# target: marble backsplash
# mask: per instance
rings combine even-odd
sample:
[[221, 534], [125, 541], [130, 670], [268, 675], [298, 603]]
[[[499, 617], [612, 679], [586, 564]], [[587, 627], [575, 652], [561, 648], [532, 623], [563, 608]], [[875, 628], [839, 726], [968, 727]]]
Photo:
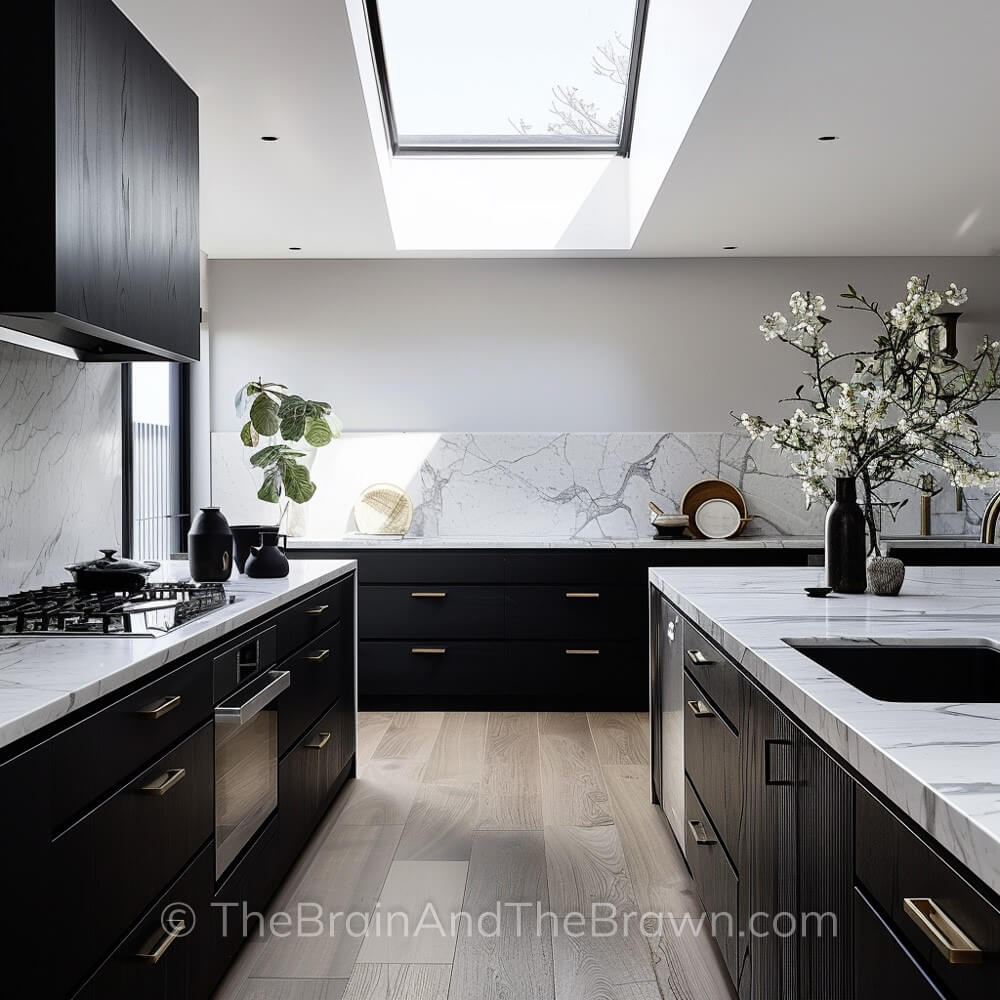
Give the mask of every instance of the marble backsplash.
[[[362, 490], [373, 483], [390, 482], [408, 490], [416, 510], [410, 536], [434, 538], [510, 536], [525, 537], [635, 538], [652, 535], [647, 504], [651, 499], [667, 512], [678, 509], [685, 489], [702, 478], [719, 477], [741, 487], [754, 518], [745, 535], [765, 536], [820, 535], [826, 511], [820, 505], [806, 510], [799, 481], [790, 473], [787, 458], [735, 431], [731, 433], [393, 433], [347, 434], [310, 458], [318, 493], [291, 523], [292, 533], [313, 539], [340, 539], [356, 531], [351, 508]], [[274, 522], [275, 508], [254, 498], [260, 479], [236, 433], [218, 432], [212, 435], [213, 503], [220, 505], [233, 523]], [[977, 533], [984, 497], [970, 490], [959, 513], [954, 490], [947, 486], [932, 502], [932, 533], [956, 535]], [[895, 523], [884, 524], [885, 534], [916, 534], [919, 529], [919, 497], [914, 489], [897, 495], [910, 497]], [[1000, 435], [993, 435], [991, 452], [1000, 454]]]
[[122, 513], [120, 367], [116, 364], [83, 364], [0, 342], [0, 594], [66, 581], [65, 564], [98, 555], [98, 547], [120, 546]]

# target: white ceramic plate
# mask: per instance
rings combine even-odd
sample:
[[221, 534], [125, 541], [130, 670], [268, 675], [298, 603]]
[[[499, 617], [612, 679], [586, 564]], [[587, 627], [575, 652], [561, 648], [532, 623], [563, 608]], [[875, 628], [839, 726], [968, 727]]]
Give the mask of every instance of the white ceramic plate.
[[695, 525], [704, 536], [711, 539], [723, 539], [730, 538], [738, 532], [741, 524], [741, 516], [737, 507], [731, 501], [719, 498], [707, 500], [699, 506], [695, 514]]

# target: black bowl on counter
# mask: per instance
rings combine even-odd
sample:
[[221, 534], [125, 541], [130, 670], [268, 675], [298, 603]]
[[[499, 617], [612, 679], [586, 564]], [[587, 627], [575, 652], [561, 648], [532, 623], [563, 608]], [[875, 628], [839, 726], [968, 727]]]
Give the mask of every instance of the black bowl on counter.
[[104, 554], [102, 558], [75, 564], [65, 567], [81, 590], [92, 593], [134, 593], [142, 589], [151, 573], [160, 567], [160, 563], [153, 561], [139, 561], [115, 558], [116, 549], [111, 548], [99, 550]]

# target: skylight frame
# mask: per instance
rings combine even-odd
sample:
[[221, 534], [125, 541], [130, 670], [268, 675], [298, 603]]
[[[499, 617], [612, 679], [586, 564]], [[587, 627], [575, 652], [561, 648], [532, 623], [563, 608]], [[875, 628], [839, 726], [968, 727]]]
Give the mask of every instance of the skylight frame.
[[386, 140], [393, 157], [449, 155], [514, 155], [611, 154], [627, 158], [630, 151], [649, 0], [636, 0], [635, 22], [633, 27], [629, 73], [623, 107], [619, 142], [605, 136], [574, 136], [536, 135], [529, 138], [523, 135], [509, 136], [438, 136], [416, 137], [401, 143], [393, 110], [387, 63], [378, 10], [378, 0], [363, 0], [369, 41], [377, 83]]

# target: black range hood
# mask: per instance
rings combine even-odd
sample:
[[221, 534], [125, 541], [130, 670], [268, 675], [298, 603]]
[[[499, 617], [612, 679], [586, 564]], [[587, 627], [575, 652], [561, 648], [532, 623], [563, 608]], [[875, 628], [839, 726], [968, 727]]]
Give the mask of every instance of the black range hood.
[[88, 361], [199, 359], [198, 97], [110, 0], [34, 0], [14, 6], [6, 18], [4, 67], [9, 84], [0, 91], [0, 122], [6, 142], [0, 162], [0, 189], [3, 205], [0, 245], [0, 339]]

